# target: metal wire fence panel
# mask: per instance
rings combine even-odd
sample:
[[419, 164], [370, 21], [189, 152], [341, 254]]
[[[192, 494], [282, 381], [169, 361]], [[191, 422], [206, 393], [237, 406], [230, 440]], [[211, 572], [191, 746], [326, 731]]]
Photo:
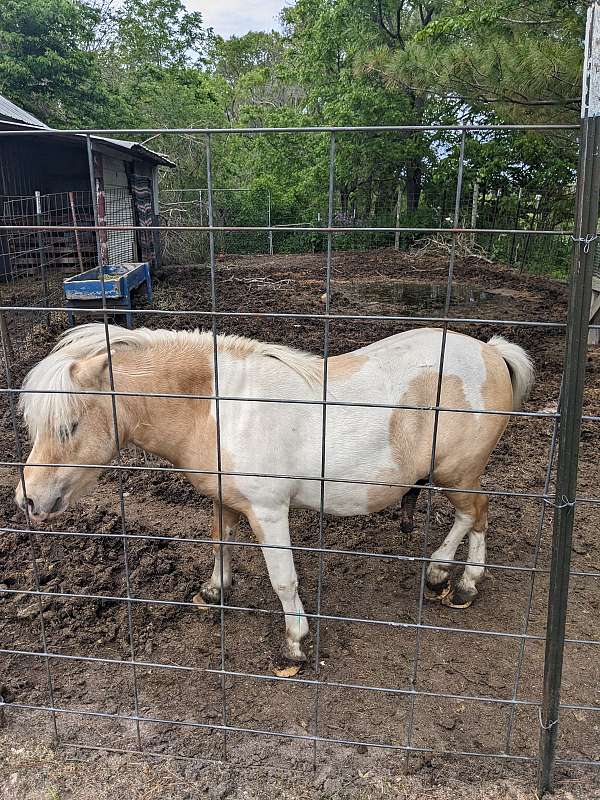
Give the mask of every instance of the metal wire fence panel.
[[[335, 747], [369, 748], [406, 761], [436, 755], [541, 766], [540, 787], [549, 787], [554, 764], [597, 765], [594, 740], [599, 629], [589, 621], [593, 590], [568, 591], [568, 584], [595, 586], [600, 575], [593, 531], [600, 499], [592, 471], [599, 419], [597, 374], [584, 386], [585, 344], [598, 200], [596, 124], [584, 124], [576, 212], [562, 195], [552, 220], [539, 194], [507, 196], [472, 182], [468, 146], [482, 126], [454, 128], [453, 192], [431, 197], [421, 219], [403, 213], [396, 180], [387, 194], [387, 219], [348, 205], [337, 169], [348, 153], [346, 136], [393, 135], [395, 128], [193, 132], [205, 186], [163, 193], [160, 230], [165, 259], [155, 274], [153, 304], [132, 310], [134, 331], [111, 324], [104, 279], [96, 307], [80, 313], [103, 319], [95, 328], [75, 327], [61, 356], [23, 385], [26, 372], [44, 359], [65, 323], [61, 277], [87, 264], [105, 269], [94, 233], [100, 228], [96, 195], [6, 199], [0, 228], [14, 272], [2, 283], [3, 433], [0, 457], [6, 512], [0, 531], [6, 574], [0, 583], [0, 658], [3, 663], [2, 711], [14, 726], [28, 712], [48, 717], [57, 741], [66, 746], [217, 760], [231, 757], [241, 741], [285, 742], [314, 767]], [[220, 191], [228, 169], [219, 140], [256, 135], [320, 139], [321, 207], [311, 219], [280, 221], [267, 193]], [[567, 286], [521, 269], [546, 241], [575, 250], [570, 313], [565, 319]], [[137, 228], [127, 196], [119, 196], [104, 226], [115, 260], [129, 261]], [[509, 344], [480, 345], [499, 333], [533, 353], [538, 371], [537, 388], [522, 410], [512, 399], [529, 380], [525, 358]], [[90, 500], [67, 507], [108, 466]], [[469, 384], [482, 351], [489, 360], [478, 384]], [[559, 713], [573, 741], [557, 744]], [[361, 371], [387, 358], [390, 364], [360, 380]], [[493, 508], [488, 553], [485, 548], [488, 500]], [[486, 435], [492, 444], [484, 454], [474, 450]], [[90, 172], [93, 176], [93, 140], [87, 136]], [[460, 364], [460, 342], [474, 350]], [[577, 483], [579, 429], [584, 435]], [[550, 136], [557, 127], [529, 126]], [[16, 406], [25, 407], [28, 432]], [[15, 483], [20, 511], [12, 510]], [[441, 129], [418, 128], [435, 138]]]
[[[105, 189], [106, 215], [106, 224], [110, 226], [133, 225], [135, 220], [132, 196], [129, 189], [121, 187], [107, 187]], [[126, 231], [112, 231], [107, 234], [108, 264], [120, 264], [124, 262], [136, 261], [138, 256], [136, 239], [134, 230]]]
[[[162, 263], [167, 264], [196, 263], [209, 260], [208, 238], [202, 233], [185, 230], [196, 225], [203, 227], [209, 216], [209, 188], [162, 188], [161, 193], [163, 200], [161, 208], [161, 221], [164, 228], [161, 240], [162, 250]], [[216, 225], [225, 227], [232, 224], [247, 226], [257, 226], [257, 230], [249, 231], [245, 236], [227, 237], [224, 230], [215, 235], [215, 249], [219, 255], [239, 253], [243, 254], [273, 253], [273, 233], [268, 229], [265, 233], [261, 228], [271, 225], [271, 194], [265, 190], [222, 188], [213, 190], [210, 194], [214, 201], [213, 216]]]

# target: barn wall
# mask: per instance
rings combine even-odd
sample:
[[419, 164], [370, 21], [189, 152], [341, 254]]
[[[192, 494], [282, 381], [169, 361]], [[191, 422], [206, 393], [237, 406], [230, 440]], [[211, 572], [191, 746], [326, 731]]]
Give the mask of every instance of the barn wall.
[[[128, 174], [130, 166], [129, 162], [123, 158], [111, 156], [103, 152], [101, 158], [105, 198], [106, 218], [106, 225], [135, 225], [134, 207], [129, 184]], [[108, 231], [107, 236], [108, 261], [112, 264], [138, 260], [138, 245], [135, 231]]]
[[90, 189], [87, 155], [84, 147], [68, 142], [52, 140], [48, 138], [21, 136], [12, 138], [2, 136], [0, 140], [0, 195], [32, 195], [37, 191], [44, 193], [51, 193], [67, 191], [85, 191]]
[[[83, 137], [78, 141], [60, 140], [38, 135], [0, 136], [0, 220], [3, 216], [5, 198], [19, 196], [32, 197], [38, 190], [42, 195], [68, 192], [91, 192], [86, 142]], [[104, 187], [107, 194], [107, 224], [155, 224], [155, 215], [147, 209], [148, 192], [152, 186], [153, 165], [126, 152], [121, 152], [105, 144], [93, 141], [94, 151], [102, 154]], [[158, 249], [158, 233], [113, 232], [108, 234], [114, 260], [148, 260], [154, 264]], [[0, 279], [11, 272], [8, 259], [9, 248], [5, 234], [0, 231]]]
[[[17, 196], [32, 197], [37, 190], [43, 195], [67, 192], [90, 192], [89, 174], [85, 142], [80, 143], [50, 139], [49, 137], [20, 135], [0, 137], [0, 220], [3, 216], [5, 199]], [[8, 254], [10, 250], [6, 235], [0, 233], [0, 279], [11, 272]], [[69, 213], [68, 204], [65, 208], [65, 214]]]

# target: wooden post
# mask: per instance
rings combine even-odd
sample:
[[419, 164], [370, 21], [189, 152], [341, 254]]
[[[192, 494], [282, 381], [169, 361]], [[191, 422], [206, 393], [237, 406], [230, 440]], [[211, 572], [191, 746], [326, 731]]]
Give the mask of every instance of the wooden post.
[[[515, 213], [515, 217], [513, 225], [514, 230], [518, 229], [519, 218], [520, 214], [522, 194], [522, 187], [519, 187], [516, 209]], [[513, 233], [512, 236], [509, 257], [509, 264], [512, 265], [515, 254], [515, 250], [516, 242], [515, 233]]]
[[[84, 271], [84, 266], [82, 253], [80, 240], [79, 233], [76, 229], [74, 232], [78, 259], [81, 273]], [[68, 192], [69, 197], [69, 201], [72, 220], [73, 226], [77, 226], [76, 213], [74, 198], [74, 192]]]
[[[530, 226], [532, 230], [537, 230], [538, 222], [537, 223], [542, 196], [539, 194], [535, 194], [535, 201], [534, 210], [531, 221]], [[527, 261], [527, 256], [529, 252], [531, 241], [531, 234], [527, 234], [525, 244], [522, 252], [521, 259], [520, 272], [524, 271]], [[535, 244], [534, 249], [535, 251]]]
[[5, 366], [10, 367], [14, 359], [14, 350], [12, 344], [11, 338], [4, 312], [0, 312], [0, 339], [4, 342], [5, 352], [6, 356], [10, 363]]

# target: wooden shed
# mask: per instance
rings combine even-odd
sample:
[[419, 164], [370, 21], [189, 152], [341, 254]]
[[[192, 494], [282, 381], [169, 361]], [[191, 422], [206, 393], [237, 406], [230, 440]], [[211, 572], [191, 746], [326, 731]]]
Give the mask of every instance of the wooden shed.
[[[93, 181], [91, 177], [88, 153], [88, 137], [81, 134], [56, 133], [45, 135], [28, 131], [50, 130], [45, 124], [0, 95], [0, 221], [8, 225], [45, 224], [50, 225], [90, 225], [94, 223], [92, 197], [96, 196], [101, 219], [105, 224], [150, 226], [158, 224], [159, 205], [158, 190], [158, 168], [174, 166], [167, 158], [133, 142], [96, 136], [90, 136], [93, 166]], [[10, 280], [24, 274], [32, 274], [44, 259], [46, 267], [61, 267], [61, 272], [94, 266], [98, 261], [96, 235], [66, 230], [41, 234], [33, 232], [0, 232], [0, 280]], [[148, 261], [155, 266], [159, 257], [159, 236], [157, 231], [109, 231], [100, 234], [102, 258], [106, 263], [121, 263], [125, 261]]]

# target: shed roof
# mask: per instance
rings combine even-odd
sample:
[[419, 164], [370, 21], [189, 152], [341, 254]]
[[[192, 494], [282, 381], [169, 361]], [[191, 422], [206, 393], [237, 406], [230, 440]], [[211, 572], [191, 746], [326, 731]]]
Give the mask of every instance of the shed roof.
[[[19, 130], [37, 129], [54, 130], [28, 112], [21, 108], [5, 97], [0, 94], [0, 129]], [[98, 136], [91, 136], [92, 140], [96, 141], [107, 147], [128, 153], [142, 160], [146, 160], [158, 165], [173, 167], [173, 163], [164, 156], [149, 149], [142, 145], [135, 142]], [[58, 129], [56, 137], [65, 140], [78, 141], [85, 138], [85, 134], [62, 133]]]
[[24, 123], [29, 126], [33, 126], [43, 128], [49, 128], [33, 115], [21, 108], [5, 97], [0, 94], [0, 118], [12, 122], [19, 122]]

